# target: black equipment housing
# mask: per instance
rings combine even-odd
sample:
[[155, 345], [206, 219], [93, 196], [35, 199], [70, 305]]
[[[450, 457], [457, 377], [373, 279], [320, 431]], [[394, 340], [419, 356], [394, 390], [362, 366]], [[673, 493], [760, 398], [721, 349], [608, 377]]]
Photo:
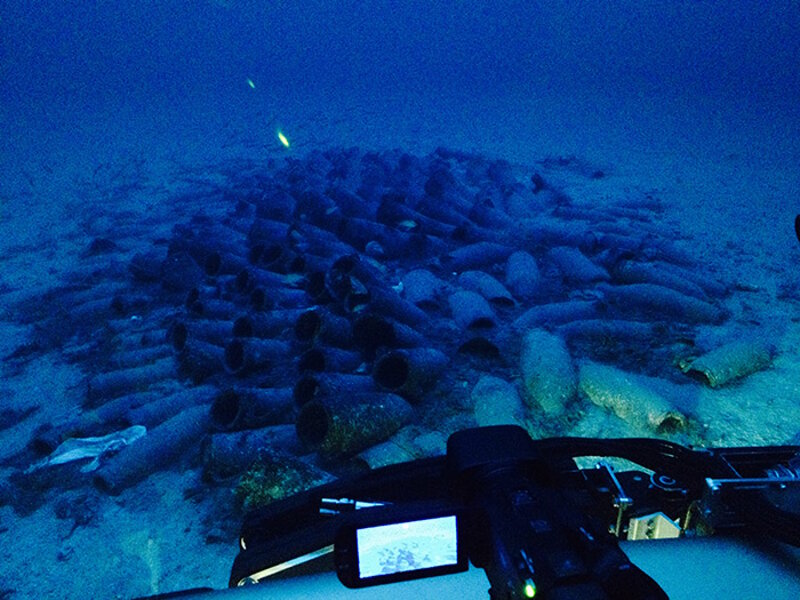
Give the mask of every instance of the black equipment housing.
[[[724, 529], [749, 528], [792, 545], [800, 545], [800, 446], [691, 449], [665, 440], [630, 438], [621, 439], [559, 438], [532, 440], [524, 429], [514, 426], [494, 426], [459, 431], [449, 437], [446, 455], [393, 465], [324, 485], [250, 513], [244, 521], [240, 537], [241, 551], [234, 561], [229, 586], [257, 582], [274, 567], [303, 555], [329, 552], [356, 527], [408, 518], [408, 507], [435, 505], [437, 511], [462, 515], [468, 560], [487, 573], [492, 600], [533, 597], [554, 600], [662, 599], [668, 597], [652, 579], [630, 562], [618, 545], [637, 519], [648, 519], [654, 512], [664, 516], [683, 535], [705, 535]], [[574, 459], [581, 457], [618, 457], [645, 468], [616, 472], [604, 462], [592, 468], [579, 468]]]

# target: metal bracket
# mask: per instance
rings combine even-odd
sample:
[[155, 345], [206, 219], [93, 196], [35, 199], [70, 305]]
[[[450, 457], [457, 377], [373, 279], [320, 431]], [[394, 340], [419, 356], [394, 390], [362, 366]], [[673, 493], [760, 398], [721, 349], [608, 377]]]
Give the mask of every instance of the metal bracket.
[[617, 510], [617, 515], [616, 522], [612, 531], [617, 537], [620, 537], [622, 530], [623, 516], [625, 511], [633, 505], [633, 499], [626, 494], [614, 472], [612, 465], [605, 461], [601, 461], [597, 463], [596, 468], [602, 471], [608, 480], [613, 491], [613, 505]]
[[745, 478], [706, 478], [704, 491], [700, 503], [701, 514], [704, 520], [713, 527], [734, 524], [735, 519], [725, 507], [725, 496], [741, 491], [749, 491], [760, 490], [777, 494], [800, 491], [800, 479], [792, 474], [790, 475], [781, 474], [781, 476], [775, 477]]
[[679, 538], [681, 533], [681, 528], [677, 523], [662, 512], [657, 512], [652, 514], [631, 518], [629, 523], [627, 539], [631, 541], [636, 540], [646, 540]]

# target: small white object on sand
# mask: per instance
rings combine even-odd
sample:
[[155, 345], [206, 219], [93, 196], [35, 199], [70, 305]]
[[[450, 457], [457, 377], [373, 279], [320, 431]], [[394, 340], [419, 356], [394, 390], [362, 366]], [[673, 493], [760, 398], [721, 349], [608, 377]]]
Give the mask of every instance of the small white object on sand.
[[46, 458], [30, 466], [25, 473], [29, 473], [42, 468], [84, 459], [91, 458], [91, 462], [81, 468], [81, 472], [91, 472], [99, 468], [102, 458], [116, 453], [124, 447], [143, 437], [146, 433], [146, 426], [136, 425], [123, 430], [99, 437], [75, 438], [68, 439], [61, 444]]

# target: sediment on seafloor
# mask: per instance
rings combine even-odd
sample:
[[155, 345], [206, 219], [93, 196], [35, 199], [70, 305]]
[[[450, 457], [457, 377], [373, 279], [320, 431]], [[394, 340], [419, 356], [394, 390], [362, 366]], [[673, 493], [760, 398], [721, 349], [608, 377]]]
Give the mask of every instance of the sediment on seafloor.
[[[42, 352], [62, 350], [86, 372], [85, 414], [35, 432], [30, 452], [38, 458], [68, 437], [106, 435], [133, 425], [145, 426], [148, 433], [105, 461], [93, 477], [99, 488], [115, 494], [203, 447], [212, 448], [209, 469], [232, 477], [252, 455], [233, 456], [226, 445], [278, 439], [255, 432], [294, 427], [298, 441], [280, 449], [334, 467], [348, 463], [379, 464], [389, 456], [406, 456], [391, 439], [411, 422], [443, 436], [449, 427], [436, 422], [439, 415], [457, 416], [464, 425], [510, 418], [534, 429], [543, 422], [554, 433], [589, 410], [608, 410], [636, 430], [666, 435], [685, 426], [688, 417], [636, 376], [675, 378], [675, 346], [691, 347], [697, 327], [717, 327], [730, 317], [725, 303], [731, 286], [713, 278], [689, 245], [661, 222], [657, 199], [590, 199], [575, 200], [534, 168], [441, 148], [424, 157], [397, 151], [377, 153], [354, 148], [310, 152], [306, 157], [235, 165], [208, 176], [192, 205], [193, 181], [181, 197], [184, 214], [168, 236], [147, 242], [147, 228], [134, 229], [107, 253], [87, 255], [73, 276], [15, 310], [19, 322], [35, 325], [32, 343]], [[768, 366], [762, 348], [714, 349], [694, 360], [689, 371], [714, 387]]]

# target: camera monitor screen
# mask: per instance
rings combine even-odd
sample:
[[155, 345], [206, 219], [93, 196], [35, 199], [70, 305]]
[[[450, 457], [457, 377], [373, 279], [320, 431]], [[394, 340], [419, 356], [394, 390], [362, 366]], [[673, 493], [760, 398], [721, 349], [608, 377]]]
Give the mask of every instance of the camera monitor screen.
[[455, 514], [435, 518], [395, 523], [359, 529], [356, 533], [359, 578], [366, 578], [389, 575], [402, 572], [458, 565], [458, 547], [457, 524]]

